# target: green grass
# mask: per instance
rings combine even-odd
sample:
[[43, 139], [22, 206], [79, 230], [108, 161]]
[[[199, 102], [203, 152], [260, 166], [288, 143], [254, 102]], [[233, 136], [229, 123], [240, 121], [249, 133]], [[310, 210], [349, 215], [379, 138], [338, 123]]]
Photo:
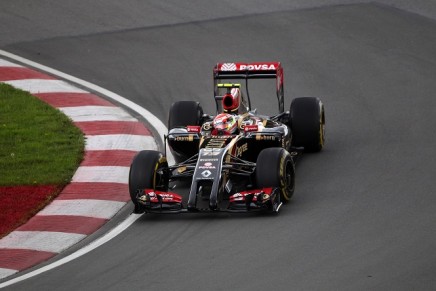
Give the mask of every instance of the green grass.
[[0, 186], [29, 185], [47, 185], [51, 184], [64, 185], [68, 183], [83, 158], [84, 146], [84, 138], [82, 132], [74, 126], [71, 120], [59, 111], [26, 92], [14, 88], [6, 84], [0, 83]]

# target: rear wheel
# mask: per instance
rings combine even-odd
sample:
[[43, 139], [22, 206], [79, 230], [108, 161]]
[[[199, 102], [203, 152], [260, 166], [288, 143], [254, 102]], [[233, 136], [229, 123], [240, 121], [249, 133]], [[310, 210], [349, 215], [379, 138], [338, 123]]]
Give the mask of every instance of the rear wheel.
[[290, 107], [290, 125], [292, 132], [292, 145], [296, 147], [304, 147], [305, 151], [310, 152], [318, 152], [323, 148], [325, 139], [325, 118], [324, 107], [319, 98], [313, 97], [300, 97], [293, 100]]
[[286, 202], [290, 200], [294, 192], [295, 184], [295, 166], [290, 154], [285, 149], [276, 147], [278, 148], [268, 148], [261, 151], [257, 159], [256, 168], [256, 179], [258, 188], [271, 187], [280, 189], [280, 198], [282, 202]]
[[[170, 130], [177, 127], [185, 127], [189, 125], [201, 125], [201, 121], [203, 114], [203, 110], [199, 103], [195, 101], [178, 101], [173, 103], [171, 107], [169, 112], [168, 125], [168, 129]], [[180, 163], [184, 161], [198, 151], [198, 145], [197, 143], [193, 149], [194, 144], [188, 144], [185, 146], [189, 148], [175, 148], [170, 144], [173, 155], [176, 163]]]
[[176, 127], [184, 127], [190, 125], [201, 125], [201, 119], [203, 115], [203, 110], [199, 103], [195, 101], [178, 101], [173, 103], [170, 109], [168, 123], [168, 129], [170, 130]]
[[168, 177], [162, 170], [168, 167], [166, 159], [163, 154], [157, 151], [145, 150], [140, 152], [134, 157], [130, 167], [129, 178], [129, 190], [131, 199], [135, 206], [135, 212], [140, 212], [139, 206], [136, 200], [137, 192], [144, 189], [151, 189], [165, 191], [168, 189]]

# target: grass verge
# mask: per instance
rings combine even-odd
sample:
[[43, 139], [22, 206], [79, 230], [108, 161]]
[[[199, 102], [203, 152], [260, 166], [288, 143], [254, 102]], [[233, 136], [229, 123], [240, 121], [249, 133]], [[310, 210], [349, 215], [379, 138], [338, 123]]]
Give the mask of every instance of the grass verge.
[[[83, 158], [84, 148], [84, 137], [81, 131], [73, 124], [71, 120], [58, 110], [48, 105], [25, 91], [18, 90], [6, 84], [0, 82], [0, 207], [10, 207], [19, 209], [23, 200], [32, 201], [31, 199], [24, 199], [18, 195], [27, 195], [27, 198], [31, 198], [32, 191], [24, 193], [14, 193], [12, 198], [4, 190], [4, 186], [34, 186], [55, 185], [56, 191], [48, 193], [44, 203], [36, 203], [32, 209], [26, 211], [27, 215], [31, 215], [51, 201], [63, 186], [69, 183], [75, 171]], [[5, 220], [0, 217], [0, 225]]]

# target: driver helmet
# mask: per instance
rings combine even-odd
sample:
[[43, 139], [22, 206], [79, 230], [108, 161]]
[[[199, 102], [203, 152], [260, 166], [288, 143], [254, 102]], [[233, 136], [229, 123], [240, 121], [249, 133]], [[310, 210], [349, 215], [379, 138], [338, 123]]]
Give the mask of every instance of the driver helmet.
[[232, 113], [237, 112], [240, 106], [241, 100], [241, 92], [239, 88], [232, 88], [228, 93], [224, 95], [222, 101], [222, 105], [224, 112], [228, 113]]
[[215, 130], [219, 133], [224, 134], [235, 134], [237, 129], [237, 121], [236, 117], [230, 114], [224, 113], [223, 113], [216, 116], [213, 121], [213, 126]]

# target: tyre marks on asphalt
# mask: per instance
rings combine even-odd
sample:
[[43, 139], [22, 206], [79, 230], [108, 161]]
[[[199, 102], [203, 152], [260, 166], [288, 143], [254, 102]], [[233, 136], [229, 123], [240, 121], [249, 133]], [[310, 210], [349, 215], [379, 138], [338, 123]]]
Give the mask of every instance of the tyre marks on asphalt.
[[31, 93], [69, 116], [85, 135], [86, 139], [84, 160], [74, 175], [70, 184], [66, 186], [56, 199], [25, 224], [0, 240], [0, 279], [30, 267], [50, 258], [70, 247], [94, 232], [111, 218], [129, 201], [128, 182], [129, 165], [136, 152], [143, 149], [157, 149], [157, 145], [149, 130], [135, 118], [121, 108], [91, 93], [48, 75], [0, 58], [0, 81]]

